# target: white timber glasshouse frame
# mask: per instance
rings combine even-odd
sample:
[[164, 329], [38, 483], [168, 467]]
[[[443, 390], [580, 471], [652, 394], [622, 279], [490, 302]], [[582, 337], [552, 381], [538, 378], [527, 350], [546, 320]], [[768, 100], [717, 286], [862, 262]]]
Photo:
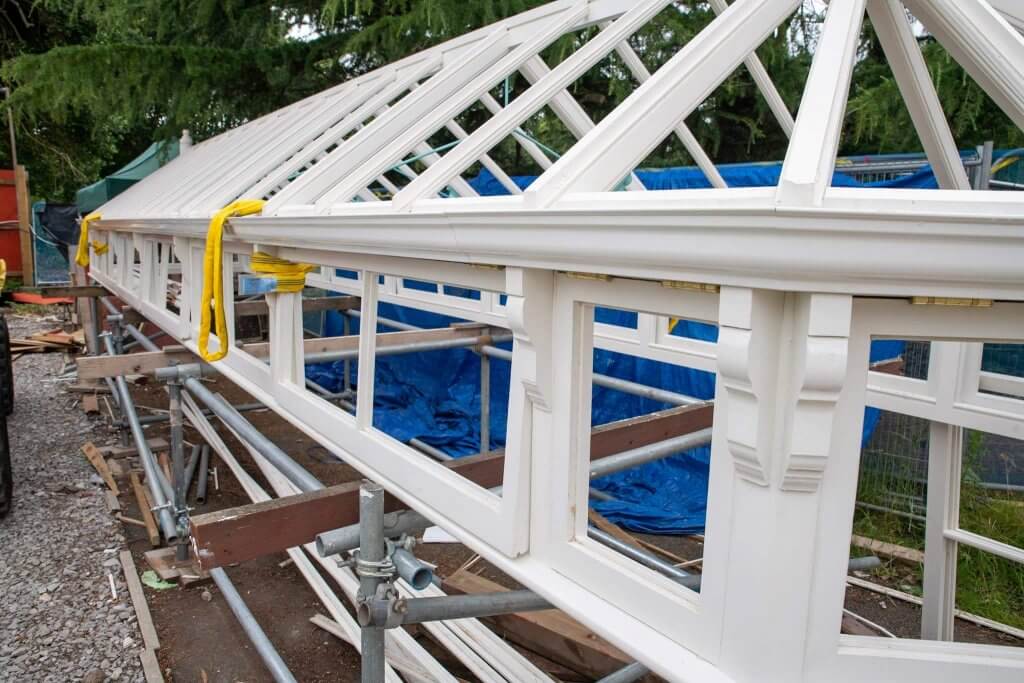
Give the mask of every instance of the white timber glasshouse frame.
[[[831, 0], [795, 119], [779, 95], [754, 50], [801, 5], [799, 0], [712, 0], [717, 18], [652, 74], [627, 40], [673, 4], [668, 0], [558, 0], [394, 63], [196, 145], [101, 208], [92, 236], [111, 249], [92, 258], [91, 277], [190, 348], [196, 351], [207, 223], [213, 213], [239, 197], [267, 200], [261, 215], [231, 219], [224, 238], [225, 282], [247, 272], [254, 250], [318, 266], [306, 284], [361, 297], [356, 415], [347, 414], [305, 389], [301, 293], [269, 293], [269, 359], [233, 347], [217, 369], [285, 419], [512, 576], [671, 681], [917, 681], [1019, 681], [1024, 679], [1024, 649], [953, 642], [956, 548], [961, 543], [1021, 563], [1024, 551], [961, 529], [957, 521], [961, 429], [1024, 438], [1024, 380], [981, 370], [983, 342], [1024, 343], [1024, 196], [1012, 192], [968, 191], [969, 184], [906, 10], [910, 11], [1017, 126], [1024, 126], [1024, 42], [1020, 10], [1003, 0]], [[591, 359], [594, 346], [715, 373], [716, 389], [703, 583], [699, 594], [671, 583], [586, 538]], [[377, 302], [398, 303], [511, 330], [514, 339], [503, 491], [499, 497], [372, 427]], [[924, 607], [921, 641], [840, 635], [865, 405], [931, 421]], [[863, 19], [869, 15], [941, 190], [831, 187]], [[747, 68], [790, 143], [778, 187], [729, 188], [683, 121], [737, 68]], [[634, 172], [655, 147], [675, 135], [707, 177], [712, 189], [648, 191]], [[613, 52], [637, 82], [633, 93], [599, 122], [572, 95], [571, 84]], [[882, 338], [932, 341], [929, 376], [920, 380], [869, 371], [869, 343]], [[557, 159], [522, 127], [543, 109], [578, 140]], [[490, 153], [510, 138], [543, 172], [522, 191]], [[720, 328], [717, 344], [670, 335], [669, 318], [708, 322]], [[587, 28], [589, 39], [553, 67], [540, 54], [558, 38]], [[499, 197], [480, 197], [463, 175], [479, 163], [510, 193]], [[635, 329], [593, 323], [598, 305], [639, 312]], [[472, 131], [458, 117], [473, 106], [490, 117]], [[226, 296], [227, 338], [212, 342], [235, 347], [232, 296]], [[479, 291], [479, 300], [447, 294], [444, 285]], [[405, 286], [405, 278], [438, 284], [434, 293]], [[519, 94], [510, 98], [506, 79], [523, 75]], [[180, 295], [168, 305], [168, 287], [180, 279]], [[435, 148], [439, 130], [454, 142]]]

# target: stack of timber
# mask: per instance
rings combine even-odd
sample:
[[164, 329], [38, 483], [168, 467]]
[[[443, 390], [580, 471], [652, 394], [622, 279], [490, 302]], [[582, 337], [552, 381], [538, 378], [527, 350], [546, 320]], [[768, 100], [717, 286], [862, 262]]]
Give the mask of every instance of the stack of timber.
[[58, 329], [53, 331], [38, 333], [26, 338], [14, 338], [10, 340], [11, 350], [12, 355], [19, 356], [26, 353], [69, 352], [78, 351], [84, 344], [84, 334], [82, 330], [78, 330], [73, 333], [68, 333]]

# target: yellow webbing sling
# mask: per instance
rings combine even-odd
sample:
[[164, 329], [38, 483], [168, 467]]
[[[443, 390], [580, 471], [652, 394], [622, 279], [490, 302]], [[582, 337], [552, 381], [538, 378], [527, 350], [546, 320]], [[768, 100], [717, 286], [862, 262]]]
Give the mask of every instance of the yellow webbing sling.
[[[89, 251], [89, 228], [91, 223], [102, 218], [101, 214], [93, 212], [83, 218], [80, 227], [80, 235], [77, 247], [75, 261], [79, 266], [86, 267], [90, 264]], [[92, 247], [97, 254], [105, 254], [109, 246], [97, 241], [92, 241]]]
[[[201, 312], [199, 340], [199, 348], [202, 359], [207, 362], [214, 362], [227, 356], [227, 326], [224, 309], [223, 264], [222, 245], [224, 223], [231, 217], [238, 217], [260, 213], [265, 201], [253, 199], [236, 200], [213, 215], [208, 228], [204, 260], [203, 285], [200, 303]], [[274, 292], [301, 292], [305, 285], [305, 275], [316, 267], [277, 258], [262, 252], [255, 252], [251, 257], [252, 272], [273, 276], [276, 282]], [[220, 349], [215, 353], [209, 353], [209, 341], [212, 320], [216, 316], [216, 328], [221, 336]]]

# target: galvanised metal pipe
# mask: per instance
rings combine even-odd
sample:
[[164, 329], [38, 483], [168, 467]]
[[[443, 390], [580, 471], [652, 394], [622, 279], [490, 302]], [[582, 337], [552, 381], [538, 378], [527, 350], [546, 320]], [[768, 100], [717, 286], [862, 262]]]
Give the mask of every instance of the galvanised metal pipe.
[[[323, 557], [327, 557], [354, 549], [359, 546], [359, 525], [355, 524], [319, 534], [315, 540], [318, 553]], [[419, 531], [434, 524], [431, 521], [417, 512], [410, 510], [401, 510], [385, 514], [383, 521], [383, 525], [385, 536], [391, 538]]]
[[[123, 376], [116, 376], [115, 385], [120, 398], [120, 403], [123, 415], [127, 418], [146, 477], [146, 481], [155, 505], [155, 510], [166, 540], [170, 543], [177, 541], [177, 529], [169, 508], [169, 502], [162, 485], [163, 479], [140, 423], [126, 382]], [[109, 356], [115, 355], [113, 341], [108, 333], [101, 336]]]
[[626, 557], [648, 568], [658, 572], [678, 583], [693, 590], [699, 590], [701, 581], [700, 575], [691, 574], [670, 564], [648, 551], [632, 546], [605, 532], [591, 525], [588, 529], [588, 536], [594, 540]]
[[491, 376], [490, 359], [487, 355], [480, 353], [480, 360], [480, 453], [488, 453], [490, 450], [490, 416]]
[[[169, 421], [169, 415], [149, 415], [139, 418], [140, 423], [144, 425], [156, 424]], [[267, 410], [266, 406], [260, 403], [251, 403], [232, 406], [240, 413], [259, 410]], [[210, 417], [214, 414], [207, 409], [202, 409], [202, 414], [206, 417]]]
[[533, 591], [527, 590], [515, 590], [490, 593], [483, 593], [464, 595], [450, 595], [442, 597], [408, 598], [393, 600], [379, 600], [367, 610], [362, 605], [356, 614], [361, 624], [368, 623], [386, 624], [389, 629], [400, 625], [468, 618], [480, 618], [505, 614], [556, 609], [551, 603]]
[[602, 458], [593, 462], [590, 468], [590, 478], [595, 479], [656, 460], [661, 459], [673, 454], [693, 449], [710, 443], [712, 438], [712, 428], [702, 430], [671, 438], [666, 440]]
[[106, 382], [117, 407], [120, 411], [120, 401], [118, 393], [115, 389], [114, 382], [111, 377], [104, 377]]
[[152, 340], [141, 332], [138, 328], [131, 324], [125, 324], [124, 327], [126, 332], [131, 336], [132, 336], [136, 343], [143, 347], [147, 351], [161, 351], [160, 347], [155, 344]]
[[110, 301], [109, 297], [99, 297], [99, 300], [108, 311], [112, 315], [120, 315], [122, 311]]
[[[429, 456], [441, 462], [449, 461], [454, 459], [454, 457], [417, 438], [412, 438], [407, 443], [411, 446], [419, 450]], [[355, 405], [349, 401], [344, 399], [337, 398], [346, 394], [344, 394], [334, 394], [328, 395], [338, 400], [339, 405], [348, 412], [354, 415], [356, 410]], [[307, 378], [307, 384], [312, 383]], [[325, 398], [329, 397], [325, 395]]]
[[187, 501], [188, 492], [191, 487], [191, 483], [194, 477], [195, 471], [198, 465], [202, 448], [201, 444], [194, 444], [188, 462], [185, 469], [184, 484], [185, 497]]
[[[360, 516], [360, 548], [356, 568], [360, 581], [358, 610], [368, 602], [376, 599], [377, 588], [384, 578], [376, 566], [387, 559], [386, 539], [383, 528], [384, 506], [384, 488], [374, 482], [364, 481], [360, 488], [359, 504]], [[362, 658], [361, 683], [384, 683], [386, 670], [385, 647], [385, 629], [361, 623], [361, 654]]]
[[[595, 373], [591, 376], [593, 384], [625, 393], [651, 399], [660, 402], [676, 406], [692, 405], [707, 402], [697, 398], [621, 379]], [[490, 357], [511, 362], [514, 354], [510, 351], [490, 346], [481, 346], [480, 352]]]
[[597, 683], [633, 683], [641, 678], [651, 671], [640, 662], [634, 662], [600, 679]]
[[[149, 341], [154, 341], [155, 339], [165, 335], [166, 333], [159, 329], [157, 332], [153, 334], [146, 337]], [[134, 339], [134, 340], [124, 345], [124, 347], [126, 350], [135, 346], [141, 345], [141, 343], [138, 339]]]
[[593, 384], [599, 386], [650, 399], [659, 402], [679, 406], [698, 404], [704, 402], [703, 400], [669, 391], [621, 379], [595, 373], [591, 376]]
[[[377, 319], [377, 323], [381, 325], [402, 331], [418, 331], [424, 329], [413, 325], [378, 316]], [[342, 312], [346, 315], [357, 318], [361, 318], [361, 311], [353, 309], [348, 309]]]
[[92, 345], [88, 350], [89, 353], [96, 356], [100, 355], [99, 342], [99, 332], [100, 334], [98, 307], [95, 297], [87, 297], [87, 305], [89, 309], [90, 319], [90, 333], [91, 339], [89, 339]]
[[[443, 350], [475, 346], [485, 343], [494, 342], [500, 343], [512, 339], [512, 335], [493, 336], [489, 335], [482, 335], [474, 337], [457, 338], [380, 347], [376, 349], [375, 357]], [[329, 351], [306, 354], [303, 359], [306, 364], [315, 364], [348, 360], [358, 360], [359, 353], [357, 349], [341, 351]]]
[[881, 560], [875, 556], [864, 556], [866, 557], [850, 558], [848, 565], [848, 571], [868, 571], [877, 568], [881, 565]]
[[[621, 379], [595, 373], [592, 377], [592, 384], [676, 406], [691, 405], [706, 402], [701, 399]], [[512, 362], [512, 352], [489, 345], [479, 347], [479, 352], [490, 357]], [[405, 331], [421, 330], [422, 328], [377, 316], [377, 322], [382, 325]], [[492, 338], [491, 342], [498, 343], [511, 339], [513, 335], [500, 335]], [[344, 313], [359, 317], [359, 311], [349, 310]], [[380, 348], [378, 355], [384, 350]]]
[[323, 484], [307, 470], [290, 457], [275, 444], [268, 439], [230, 405], [221, 395], [212, 393], [198, 378], [190, 377], [184, 380], [185, 388], [195, 397], [212, 410], [215, 415], [237, 433], [303, 492], [308, 492], [324, 488]]
[[209, 470], [209, 465], [210, 449], [209, 445], [204, 444], [201, 453], [199, 467], [199, 472], [197, 484], [196, 501], [201, 504], [206, 502], [207, 496], [207, 490]]
[[[706, 429], [596, 460], [591, 465], [591, 478], [596, 478], [661, 458], [708, 443], [711, 439], [711, 429]], [[358, 524], [345, 527], [322, 533], [316, 537], [317, 549], [321, 556], [327, 557], [354, 549], [358, 546]], [[388, 537], [393, 537], [408, 533], [414, 533], [434, 524], [429, 519], [411, 510], [403, 510], [390, 513], [385, 517], [385, 524]], [[600, 498], [602, 493], [594, 491], [594, 498]], [[491, 491], [496, 492], [502, 487], [497, 487]]]
[[434, 576], [432, 569], [416, 557], [408, 550], [404, 548], [396, 548], [392, 554], [392, 561], [399, 576], [417, 590], [423, 590], [433, 582]]
[[210, 574], [221, 593], [274, 679], [278, 683], [296, 683], [296, 680], [267, 636], [222, 568], [210, 569]]
[[[173, 481], [173, 499], [175, 516], [179, 529], [187, 529], [187, 507], [185, 501], [185, 494], [184, 427], [184, 419], [181, 406], [182, 385], [177, 381], [168, 383], [170, 426], [172, 473]], [[185, 560], [188, 556], [188, 544], [180, 541], [175, 552], [178, 560]]]
[[452, 460], [454, 459], [454, 457], [419, 439], [414, 438], [409, 440], [408, 444], [420, 450], [434, 459], [442, 462]]

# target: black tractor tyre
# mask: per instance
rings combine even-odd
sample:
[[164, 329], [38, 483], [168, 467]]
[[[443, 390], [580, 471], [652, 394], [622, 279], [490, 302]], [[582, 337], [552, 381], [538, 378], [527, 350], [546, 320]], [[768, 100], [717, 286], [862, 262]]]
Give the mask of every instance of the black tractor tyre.
[[9, 512], [12, 506], [13, 487], [11, 463], [6, 418], [0, 416], [0, 519], [6, 516]]
[[10, 336], [5, 316], [0, 315], [0, 415], [6, 418], [12, 414], [14, 407], [14, 388], [13, 365], [11, 351]]

